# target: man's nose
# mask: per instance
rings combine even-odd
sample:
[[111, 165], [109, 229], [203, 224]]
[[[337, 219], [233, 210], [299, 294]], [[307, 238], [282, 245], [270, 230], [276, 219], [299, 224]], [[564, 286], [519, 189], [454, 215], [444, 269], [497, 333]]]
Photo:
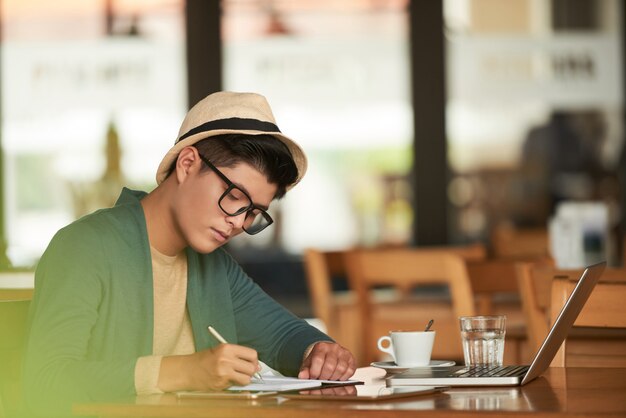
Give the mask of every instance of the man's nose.
[[246, 211], [238, 215], [232, 216], [228, 216], [227, 219], [233, 226], [234, 228], [238, 229], [242, 229], [248, 212]]

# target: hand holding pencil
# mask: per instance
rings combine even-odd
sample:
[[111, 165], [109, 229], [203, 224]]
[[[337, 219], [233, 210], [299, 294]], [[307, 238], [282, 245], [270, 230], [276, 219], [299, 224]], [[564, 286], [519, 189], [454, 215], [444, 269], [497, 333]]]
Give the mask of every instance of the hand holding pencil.
[[[217, 330], [211, 326], [208, 326], [208, 331], [222, 344], [228, 344], [228, 343]], [[259, 381], [263, 382], [263, 379], [259, 372], [255, 372], [257, 373], [254, 373], [254, 377], [258, 379]]]
[[[183, 390], [202, 391], [211, 391], [222, 390], [234, 385], [244, 386], [250, 383], [253, 375], [258, 372], [258, 360], [257, 353], [254, 349], [236, 344], [222, 343], [212, 348], [195, 352], [187, 355], [163, 356], [161, 363], [158, 384], [159, 389], [165, 392], [171, 392]], [[220, 342], [224, 340], [217, 337]]]

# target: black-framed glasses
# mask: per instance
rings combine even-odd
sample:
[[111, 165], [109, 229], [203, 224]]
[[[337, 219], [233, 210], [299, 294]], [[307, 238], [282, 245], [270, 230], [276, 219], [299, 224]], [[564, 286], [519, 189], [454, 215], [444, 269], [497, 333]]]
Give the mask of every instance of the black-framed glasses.
[[257, 234], [273, 223], [272, 217], [262, 208], [255, 205], [248, 194], [237, 186], [229, 179], [213, 164], [207, 159], [200, 154], [198, 154], [201, 160], [223, 180], [228, 187], [221, 196], [218, 201], [218, 205], [223, 212], [229, 216], [237, 216], [246, 213], [243, 225], [243, 230], [248, 234], [253, 235]]

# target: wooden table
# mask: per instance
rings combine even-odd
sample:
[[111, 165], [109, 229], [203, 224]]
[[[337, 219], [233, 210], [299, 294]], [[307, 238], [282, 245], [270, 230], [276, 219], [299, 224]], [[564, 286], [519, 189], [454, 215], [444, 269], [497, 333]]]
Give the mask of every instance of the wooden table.
[[[545, 417], [579, 416], [590, 417], [626, 417], [626, 369], [588, 368], [551, 368], [541, 377], [522, 387], [454, 388], [439, 394], [384, 402], [308, 401], [300, 401], [271, 398], [257, 401], [182, 400], [171, 394], [156, 396], [142, 396], [114, 403], [75, 404], [74, 412], [79, 415], [104, 417], [225, 417], [317, 418], [386, 417], [420, 417], [507, 416], [540, 418]], [[355, 377], [371, 385], [384, 385], [382, 370], [369, 367], [359, 369]]]
[[33, 294], [34, 284], [34, 272], [19, 271], [21, 272], [0, 272], [0, 300], [12, 300], [31, 299]]

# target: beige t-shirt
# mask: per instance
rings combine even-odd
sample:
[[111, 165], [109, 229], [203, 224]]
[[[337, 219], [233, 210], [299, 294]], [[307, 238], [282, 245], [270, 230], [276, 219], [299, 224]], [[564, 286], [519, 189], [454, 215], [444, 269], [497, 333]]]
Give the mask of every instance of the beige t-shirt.
[[157, 387], [162, 356], [191, 354], [195, 352], [194, 339], [186, 303], [187, 285], [187, 258], [184, 251], [175, 256], [168, 256], [161, 253], [151, 247], [154, 295], [154, 314], [153, 355], [141, 357], [137, 360], [135, 368], [135, 386], [137, 394], [145, 394], [164, 393]]

